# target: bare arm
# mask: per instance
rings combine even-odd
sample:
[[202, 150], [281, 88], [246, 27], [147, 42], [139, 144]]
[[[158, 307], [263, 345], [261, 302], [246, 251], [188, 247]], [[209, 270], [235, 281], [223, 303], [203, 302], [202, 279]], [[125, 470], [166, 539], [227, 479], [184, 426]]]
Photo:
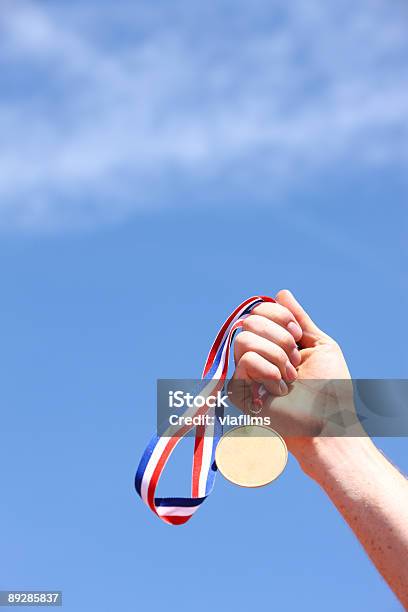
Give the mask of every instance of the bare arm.
[[[277, 297], [278, 304], [260, 304], [244, 322], [244, 330], [236, 339], [234, 349], [236, 368], [233, 380], [250, 384], [261, 382], [269, 393], [264, 401], [263, 410], [272, 416], [272, 423], [285, 439], [288, 448], [297, 459], [303, 470], [322, 487], [354, 532], [377, 568], [404, 606], [408, 609], [408, 481], [384, 456], [367, 436], [358, 423], [352, 433], [345, 433], [341, 437], [331, 431], [329, 423], [324, 435], [315, 432], [320, 429], [320, 416], [327, 407], [327, 394], [315, 391], [325, 387], [325, 381], [340, 381], [342, 408], [354, 409], [349, 372], [340, 347], [332, 338], [320, 330], [289, 291], [280, 291]], [[243, 407], [239, 394], [241, 384], [231, 387], [238, 389], [236, 404]]]
[[352, 529], [378, 570], [405, 607], [408, 609], [408, 481], [384, 456], [369, 439], [360, 437], [342, 438], [322, 438], [309, 447], [308, 452], [297, 457], [304, 471], [321, 486]]

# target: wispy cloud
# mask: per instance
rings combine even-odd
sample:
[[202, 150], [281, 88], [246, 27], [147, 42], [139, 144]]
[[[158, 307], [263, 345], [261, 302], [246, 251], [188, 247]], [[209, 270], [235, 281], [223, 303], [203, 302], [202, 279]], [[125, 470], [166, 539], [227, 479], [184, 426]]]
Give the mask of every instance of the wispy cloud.
[[0, 226], [34, 227], [65, 226], [116, 218], [149, 206], [174, 205], [169, 194], [174, 183], [209, 185], [222, 179], [232, 190], [247, 180], [269, 191], [289, 188], [294, 179], [318, 174], [346, 160], [354, 166], [407, 163], [407, 131], [408, 83], [405, 70], [408, 57], [407, 14], [403, 4], [380, 1], [347, 2], [300, 0], [294, 2], [218, 3], [216, 8], [194, 6], [188, 0], [165, 4], [121, 3], [121, 7], [99, 3], [31, 3], [11, 0], [3, 3], [0, 19], [0, 66], [3, 82], [0, 95]]

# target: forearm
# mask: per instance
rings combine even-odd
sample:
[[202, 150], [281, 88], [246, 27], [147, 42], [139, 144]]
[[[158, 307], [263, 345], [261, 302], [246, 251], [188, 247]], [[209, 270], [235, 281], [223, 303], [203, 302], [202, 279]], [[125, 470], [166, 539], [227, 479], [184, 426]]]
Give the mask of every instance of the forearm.
[[303, 470], [317, 482], [325, 491], [354, 532], [377, 568], [404, 606], [408, 607], [408, 480], [382, 455], [369, 438], [320, 438], [304, 450], [298, 458]]

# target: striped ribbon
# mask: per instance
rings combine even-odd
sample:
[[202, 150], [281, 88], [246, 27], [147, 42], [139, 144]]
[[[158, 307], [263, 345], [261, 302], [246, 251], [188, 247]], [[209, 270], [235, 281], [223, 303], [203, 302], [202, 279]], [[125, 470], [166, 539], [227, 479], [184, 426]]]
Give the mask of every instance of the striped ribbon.
[[[192, 416], [207, 414], [214, 418], [210, 418], [211, 425], [200, 425], [196, 427], [192, 472], [191, 497], [155, 497], [156, 488], [167, 462], [178, 443], [195, 426], [183, 425], [171, 435], [153, 436], [142, 456], [135, 477], [135, 487], [138, 494], [150, 509], [165, 522], [174, 525], [186, 523], [209, 495], [213, 488], [217, 469], [214, 458], [215, 450], [222, 433], [221, 417], [224, 412], [220, 409], [210, 408], [205, 405], [201, 408], [194, 408]], [[223, 388], [228, 371], [230, 348], [237, 330], [241, 328], [244, 320], [256, 306], [263, 302], [275, 302], [272, 298], [265, 296], [254, 296], [241, 303], [226, 320], [218, 333], [210, 350], [203, 370], [200, 391], [204, 396], [214, 395]]]

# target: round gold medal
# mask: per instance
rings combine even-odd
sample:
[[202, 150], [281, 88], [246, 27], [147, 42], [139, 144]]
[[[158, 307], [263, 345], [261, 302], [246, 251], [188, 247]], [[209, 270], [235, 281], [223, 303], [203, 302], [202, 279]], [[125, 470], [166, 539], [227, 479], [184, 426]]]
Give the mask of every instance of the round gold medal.
[[225, 433], [221, 438], [216, 448], [215, 459], [218, 468], [225, 478], [233, 483], [243, 487], [259, 487], [267, 485], [278, 477], [286, 466], [288, 454], [286, 445], [282, 437], [275, 431], [266, 426], [251, 425], [234, 428]]

